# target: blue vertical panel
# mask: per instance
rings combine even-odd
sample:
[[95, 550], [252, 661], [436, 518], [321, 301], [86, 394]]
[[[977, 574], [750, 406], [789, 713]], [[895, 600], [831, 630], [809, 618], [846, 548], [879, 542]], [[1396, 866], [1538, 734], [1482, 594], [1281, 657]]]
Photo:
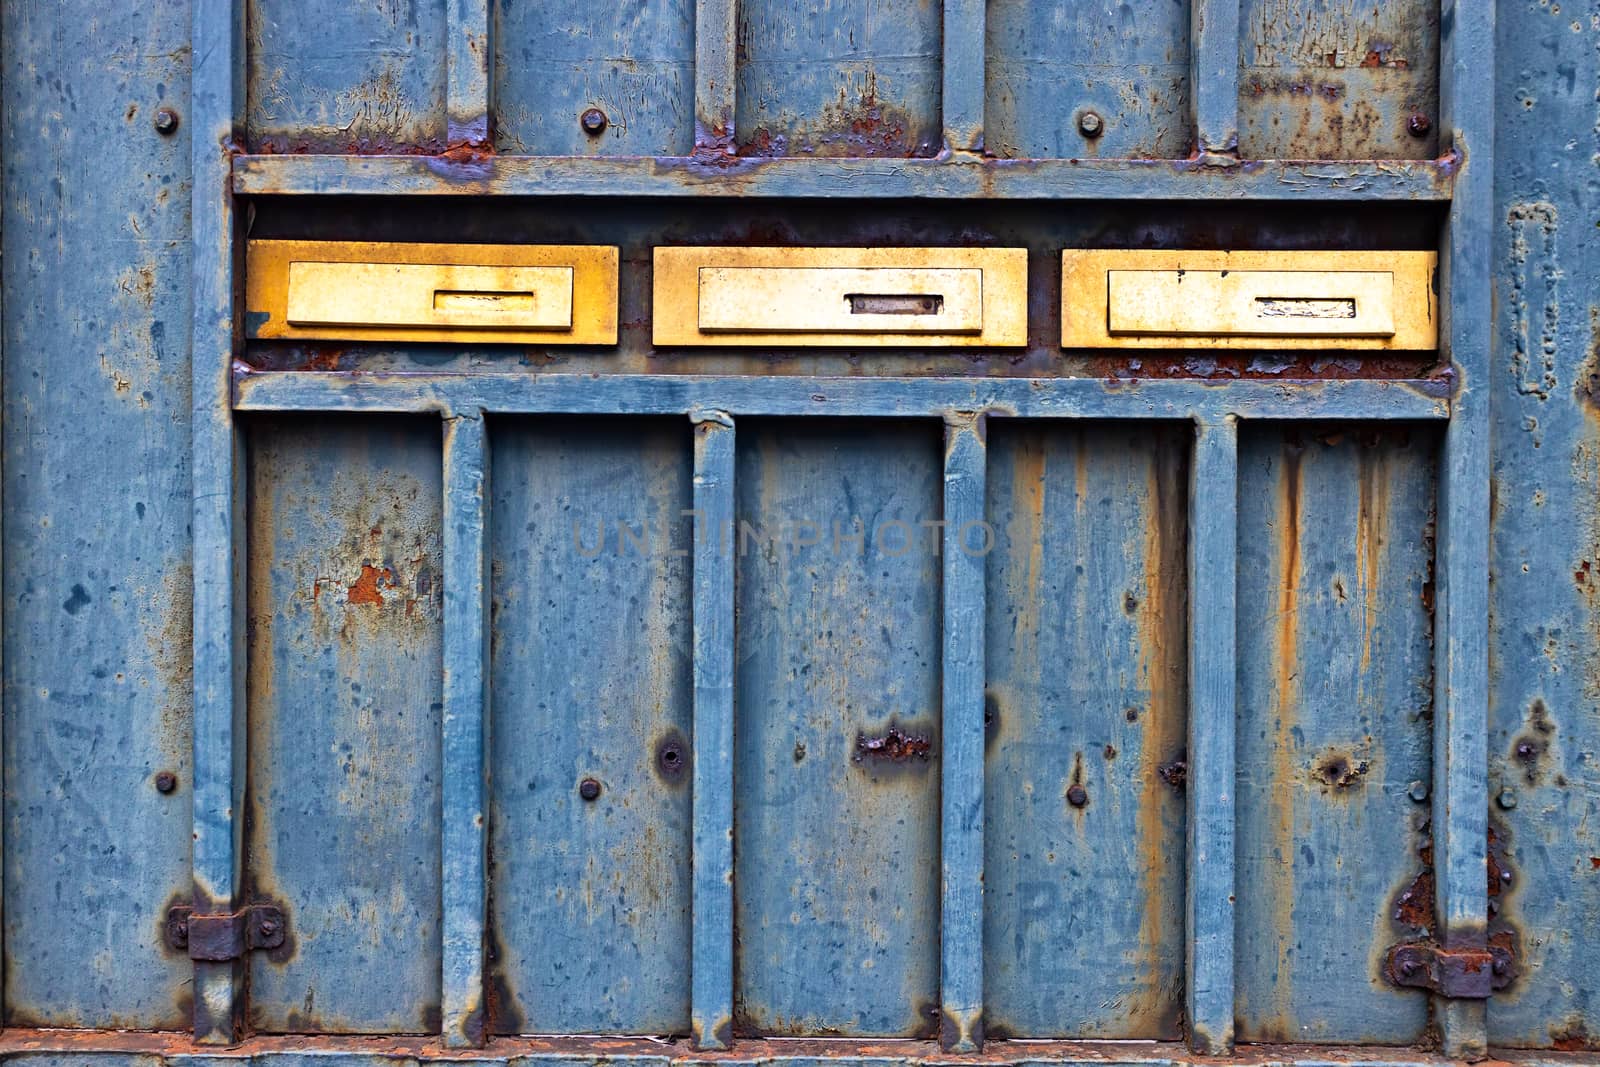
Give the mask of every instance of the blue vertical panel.
[[991, 423], [988, 515], [996, 537], [988, 562], [988, 668], [985, 860], [985, 1022], [990, 1036], [1176, 1039], [1183, 1002], [1186, 673], [1186, 479], [1189, 427], [1010, 424]]
[[1222, 1056], [1233, 1048], [1235, 994], [1234, 967], [1237, 885], [1235, 874], [1237, 660], [1238, 422], [1229, 417], [1197, 424], [1189, 491], [1189, 658], [1190, 712], [1188, 728], [1186, 858], [1186, 1019], [1190, 1048], [1203, 1053]]
[[[694, 0], [637, 0], [627, 3], [544, 2], [540, 0], [493, 0], [494, 35], [495, 137], [500, 151], [546, 155], [687, 155], [693, 144]], [[590, 108], [599, 108], [607, 117], [605, 129], [598, 134], [585, 131], [579, 119]]]
[[1595, 241], [1600, 185], [1592, 161], [1600, 115], [1593, 89], [1600, 81], [1600, 31], [1578, 11], [1528, 0], [1500, 7], [1493, 258], [1498, 329], [1491, 372], [1494, 459], [1490, 662], [1491, 938], [1514, 947], [1522, 975], [1488, 1004], [1490, 1043], [1513, 1047], [1600, 1048], [1600, 983], [1596, 983], [1595, 944], [1600, 932], [1600, 718], [1594, 711], [1600, 681], [1600, 373], [1600, 242]]
[[[161, 947], [162, 915], [189, 887], [191, 774], [190, 573], [188, 130], [163, 138], [151, 126], [158, 106], [187, 110], [189, 5], [169, 0], [124, 7], [74, 0], [45, 4], [7, 1], [0, 55], [3, 178], [4, 518], [4, 1021], [11, 1025], [182, 1029], [189, 1021], [191, 963]], [[155, 778], [163, 770], [176, 776], [173, 792], [160, 793]]]
[[480, 411], [447, 416], [444, 423], [443, 610], [444, 639], [442, 753], [442, 1026], [446, 1045], [461, 1047], [482, 1045], [486, 1031], [484, 980], [486, 969], [489, 701], [489, 580], [487, 546], [488, 443], [486, 421]]
[[983, 906], [984, 758], [986, 558], [993, 545], [992, 529], [986, 524], [987, 478], [986, 416], [954, 413], [946, 417], [942, 546], [941, 632], [943, 647], [941, 694], [942, 777], [941, 784], [941, 971], [940, 1044], [947, 1051], [975, 1051], [983, 1045]]
[[250, 957], [249, 1018], [260, 1032], [437, 1032], [440, 1027], [442, 562], [441, 434], [438, 419], [382, 417], [357, 419], [282, 418], [249, 426], [249, 756], [247, 880], [249, 891], [280, 903], [289, 914], [290, 942], [284, 949]]
[[725, 412], [697, 410], [690, 413], [694, 436], [694, 502], [693, 623], [694, 665], [693, 860], [691, 1029], [696, 1048], [727, 1048], [732, 1038], [733, 954], [733, 784], [734, 556], [731, 550], [734, 513], [735, 426]]
[[690, 537], [691, 480], [687, 426], [683, 421], [541, 420], [496, 420], [492, 463], [493, 725], [491, 849], [493, 966], [490, 1026], [501, 1033], [686, 1033], [689, 1025], [691, 761]]
[[[1188, 157], [1193, 144], [1189, 82], [1190, 44], [1189, 3], [1185, 0], [1127, 0], [1118, 4], [1060, 3], [1053, 0], [990, 0], [988, 5], [987, 122], [985, 145], [989, 153], [1008, 158], [1154, 157]], [[1080, 120], [1091, 111], [1102, 121], [1095, 135], [1087, 135]]]
[[740, 424], [736, 590], [735, 853], [736, 1027], [746, 1032], [817, 1035], [932, 1034], [936, 1023], [939, 990], [940, 554], [937, 523], [942, 513], [940, 425], [743, 419]]
[[1239, 483], [1237, 814], [1237, 1037], [1241, 1041], [1407, 1044], [1420, 1040], [1429, 1021], [1426, 995], [1389, 986], [1381, 974], [1384, 953], [1394, 941], [1428, 935], [1433, 925], [1427, 784], [1431, 779], [1433, 513], [1438, 437], [1422, 428], [1284, 427], [1268, 424], [1241, 432]]
[[[1440, 0], [1240, 0], [1239, 145], [1243, 157], [1274, 159], [1427, 159], [1438, 155]], [[1411, 119], [1420, 114], [1427, 125], [1414, 133]]]
[[921, 0], [836, 0], [820, 6], [811, 0], [739, 0], [737, 11], [738, 64], [736, 130], [741, 152], [753, 155], [788, 156], [933, 156], [942, 144], [940, 105], [942, 18], [940, 5]]
[[247, 139], [252, 151], [379, 152], [408, 147], [442, 148], [446, 130], [447, 68], [447, 0], [390, 0], [329, 4], [320, 0], [239, 0], [247, 6]]

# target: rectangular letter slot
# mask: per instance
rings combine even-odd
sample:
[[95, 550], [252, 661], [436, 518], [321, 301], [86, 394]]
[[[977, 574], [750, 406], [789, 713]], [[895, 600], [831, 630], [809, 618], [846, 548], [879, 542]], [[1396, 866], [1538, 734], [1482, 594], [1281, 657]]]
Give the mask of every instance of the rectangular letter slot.
[[611, 344], [616, 340], [618, 250], [603, 246], [512, 246], [392, 244], [297, 241], [251, 241], [247, 255], [247, 329], [250, 338], [325, 338], [366, 340], [471, 341], [559, 344]]
[[1431, 252], [1291, 252], [1067, 251], [1063, 259], [1063, 347], [1354, 349], [1432, 350], [1437, 345], [1433, 283], [1436, 255]]
[[871, 346], [917, 346], [1020, 345], [1026, 342], [1026, 252], [1008, 249], [871, 249], [657, 248], [656, 255], [655, 344], [660, 345]]

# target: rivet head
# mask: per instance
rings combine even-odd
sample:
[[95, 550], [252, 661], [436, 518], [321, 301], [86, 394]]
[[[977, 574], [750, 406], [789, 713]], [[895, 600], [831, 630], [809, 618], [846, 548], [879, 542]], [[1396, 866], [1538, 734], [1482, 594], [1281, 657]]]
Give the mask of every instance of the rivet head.
[[1086, 137], [1098, 137], [1103, 131], [1103, 120], [1095, 111], [1085, 111], [1079, 117], [1078, 124], [1080, 132]]
[[179, 117], [176, 111], [169, 107], [162, 107], [155, 112], [154, 119], [154, 126], [157, 132], [163, 135], [170, 135], [176, 131], [179, 125]]
[[1427, 136], [1431, 129], [1432, 124], [1430, 117], [1420, 111], [1411, 115], [1407, 122], [1407, 129], [1412, 136], [1420, 138]]
[[580, 117], [580, 123], [583, 131], [591, 136], [597, 136], [605, 131], [609, 123], [608, 117], [601, 109], [591, 107], [583, 112]]
[[154, 784], [157, 791], [163, 794], [170, 794], [177, 788], [177, 779], [175, 774], [169, 771], [161, 771], [154, 777]]
[[601, 792], [601, 786], [597, 779], [587, 778], [580, 782], [578, 791], [581, 798], [585, 801], [591, 802], [597, 799]]
[[1506, 788], [1501, 790], [1497, 797], [1497, 803], [1500, 808], [1506, 810], [1514, 809], [1517, 805], [1517, 796], [1514, 790]]
[[1066, 796], [1069, 803], [1076, 808], [1082, 808], [1088, 803], [1088, 794], [1086, 789], [1080, 784], [1073, 784], [1068, 788]]
[[1414, 801], [1420, 803], [1427, 800], [1429, 793], [1427, 784], [1420, 780], [1409, 783], [1408, 796]]

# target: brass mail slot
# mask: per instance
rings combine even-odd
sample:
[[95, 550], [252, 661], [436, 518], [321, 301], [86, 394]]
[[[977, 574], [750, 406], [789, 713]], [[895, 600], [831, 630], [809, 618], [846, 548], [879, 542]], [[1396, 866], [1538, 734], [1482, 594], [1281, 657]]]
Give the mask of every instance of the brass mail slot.
[[616, 342], [618, 249], [607, 246], [462, 245], [260, 240], [248, 243], [246, 268], [247, 336], [253, 339], [302, 338], [566, 344], [612, 344]]
[[907, 249], [819, 248], [663, 247], [655, 249], [654, 341], [655, 345], [924, 347], [1019, 346], [1026, 344], [1026, 249], [911, 248]]
[[1062, 338], [1063, 347], [1107, 347], [1261, 349], [1431, 350], [1438, 347], [1434, 277], [1438, 257], [1432, 252], [1272, 252], [1069, 250], [1063, 253]]

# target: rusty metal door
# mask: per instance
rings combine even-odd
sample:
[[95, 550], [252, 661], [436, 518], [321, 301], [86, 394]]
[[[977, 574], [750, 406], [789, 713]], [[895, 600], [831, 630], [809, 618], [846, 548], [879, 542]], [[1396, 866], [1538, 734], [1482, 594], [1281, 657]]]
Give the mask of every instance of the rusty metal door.
[[[5, 0], [3, 32], [3, 1060], [68, 1064], [707, 1061], [974, 1062], [1431, 1062], [1597, 1049], [1600, 993], [1587, 958], [1600, 935], [1595, 626], [1594, 203], [1600, 13], [1538, 2], [795, 0], [163, 0], [135, 7]], [[1382, 274], [1436, 252], [1421, 302], [1428, 343], [1394, 344], [1330, 327], [1236, 344], [1216, 332], [1139, 342], [1084, 299], [1074, 255], [1232, 254], [1328, 271], [1351, 252]], [[722, 322], [668, 283], [671, 262], [714, 271], [897, 267], [900, 289], [856, 293], [808, 336], [814, 306], [741, 304]], [[394, 304], [412, 269], [497, 271], [493, 301], [453, 280], [420, 319], [288, 309], [288, 271], [319, 248], [381, 268], [368, 303]], [[535, 249], [575, 249], [612, 272], [529, 329], [581, 322], [574, 344], [506, 334], [493, 316], [546, 299]], [[942, 342], [916, 336], [908, 318], [961, 304], [902, 283], [1014, 258], [1026, 269], [1009, 290], [990, 273]]]

